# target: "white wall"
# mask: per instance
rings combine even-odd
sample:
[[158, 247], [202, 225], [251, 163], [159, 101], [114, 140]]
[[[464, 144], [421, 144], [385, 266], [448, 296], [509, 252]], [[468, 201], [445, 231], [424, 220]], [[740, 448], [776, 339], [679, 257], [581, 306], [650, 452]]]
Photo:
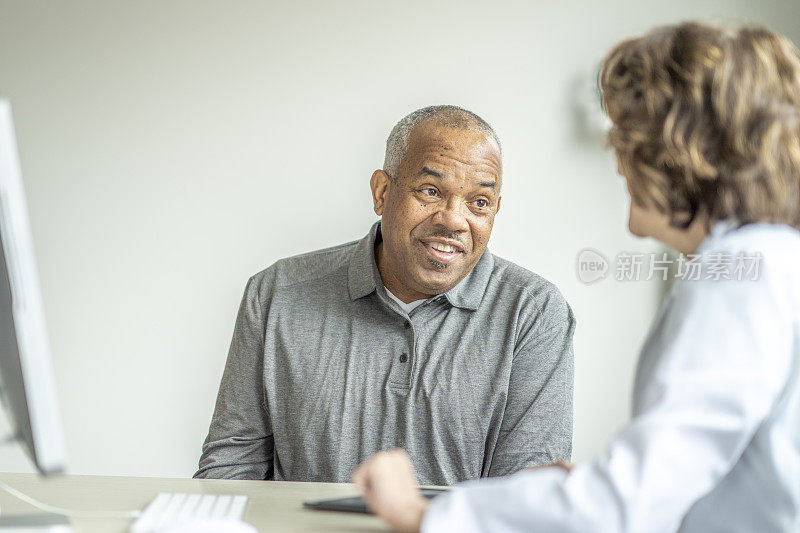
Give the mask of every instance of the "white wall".
[[[188, 477], [194, 471], [210, 417], [245, 279], [278, 258], [362, 237], [374, 219], [368, 187], [369, 175], [382, 164], [383, 141], [396, 120], [417, 107], [450, 102], [479, 112], [495, 126], [505, 146], [504, 201], [489, 248], [556, 282], [577, 314], [575, 459], [585, 458], [600, 449], [626, 419], [635, 353], [657, 306], [660, 287], [653, 283], [622, 283], [610, 280], [589, 287], [576, 281], [576, 252], [589, 245], [611, 256], [622, 250], [652, 250], [654, 244], [632, 240], [625, 232], [626, 201], [610, 155], [582, 129], [575, 102], [604, 52], [617, 40], [659, 24], [696, 17], [714, 21], [758, 20], [799, 39], [800, 4], [796, 0], [643, 2], [636, 0], [585, 2], [214, 2], [0, 2], [0, 87], [13, 104], [73, 473]], [[0, 453], [0, 470], [25, 471], [30, 467], [18, 452]]]

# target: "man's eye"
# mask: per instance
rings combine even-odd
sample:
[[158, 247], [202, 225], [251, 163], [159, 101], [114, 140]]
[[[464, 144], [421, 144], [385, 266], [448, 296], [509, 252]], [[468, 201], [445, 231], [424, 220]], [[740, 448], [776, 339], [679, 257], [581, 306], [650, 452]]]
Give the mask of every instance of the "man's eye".
[[438, 193], [436, 189], [432, 188], [426, 188], [422, 189], [423, 194], [430, 196], [436, 196]]
[[479, 199], [475, 201], [475, 205], [480, 208], [485, 208], [489, 205], [487, 200], [483, 199]]

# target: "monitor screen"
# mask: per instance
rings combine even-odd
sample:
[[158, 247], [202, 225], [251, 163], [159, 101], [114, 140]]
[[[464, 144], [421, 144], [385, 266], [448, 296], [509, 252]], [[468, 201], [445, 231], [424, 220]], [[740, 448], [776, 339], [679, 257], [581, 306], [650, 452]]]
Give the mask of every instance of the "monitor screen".
[[63, 472], [65, 465], [65, 449], [52, 365], [30, 227], [9, 101], [0, 96], [0, 237], [2, 252], [0, 256], [0, 398], [17, 436], [41, 473], [52, 474]]

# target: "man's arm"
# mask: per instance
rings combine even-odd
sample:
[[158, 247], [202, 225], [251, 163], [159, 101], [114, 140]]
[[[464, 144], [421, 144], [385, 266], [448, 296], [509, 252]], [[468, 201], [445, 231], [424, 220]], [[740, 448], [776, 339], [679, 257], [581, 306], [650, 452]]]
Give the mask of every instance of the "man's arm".
[[248, 283], [242, 300], [208, 435], [203, 446], [196, 478], [269, 479], [273, 477], [273, 460], [274, 444], [271, 425], [266, 409], [263, 385], [263, 371], [264, 321], [255, 281], [252, 277]]
[[518, 340], [510, 375], [507, 401], [495, 450], [484, 469], [485, 476], [501, 476], [515, 472], [526, 467], [570, 460], [572, 448], [573, 389], [573, 337], [575, 322], [571, 309], [561, 294], [554, 287], [537, 315], [534, 323], [523, 332]]

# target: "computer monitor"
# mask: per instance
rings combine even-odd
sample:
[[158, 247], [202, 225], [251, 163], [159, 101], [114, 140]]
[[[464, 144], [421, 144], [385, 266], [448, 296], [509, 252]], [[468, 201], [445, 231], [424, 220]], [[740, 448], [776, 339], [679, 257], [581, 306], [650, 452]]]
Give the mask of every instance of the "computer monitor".
[[0, 257], [0, 398], [17, 437], [41, 473], [45, 475], [57, 474], [64, 470], [66, 461], [63, 431], [59, 411], [53, 370], [30, 227], [9, 101], [0, 94], [0, 239], [2, 243]]

